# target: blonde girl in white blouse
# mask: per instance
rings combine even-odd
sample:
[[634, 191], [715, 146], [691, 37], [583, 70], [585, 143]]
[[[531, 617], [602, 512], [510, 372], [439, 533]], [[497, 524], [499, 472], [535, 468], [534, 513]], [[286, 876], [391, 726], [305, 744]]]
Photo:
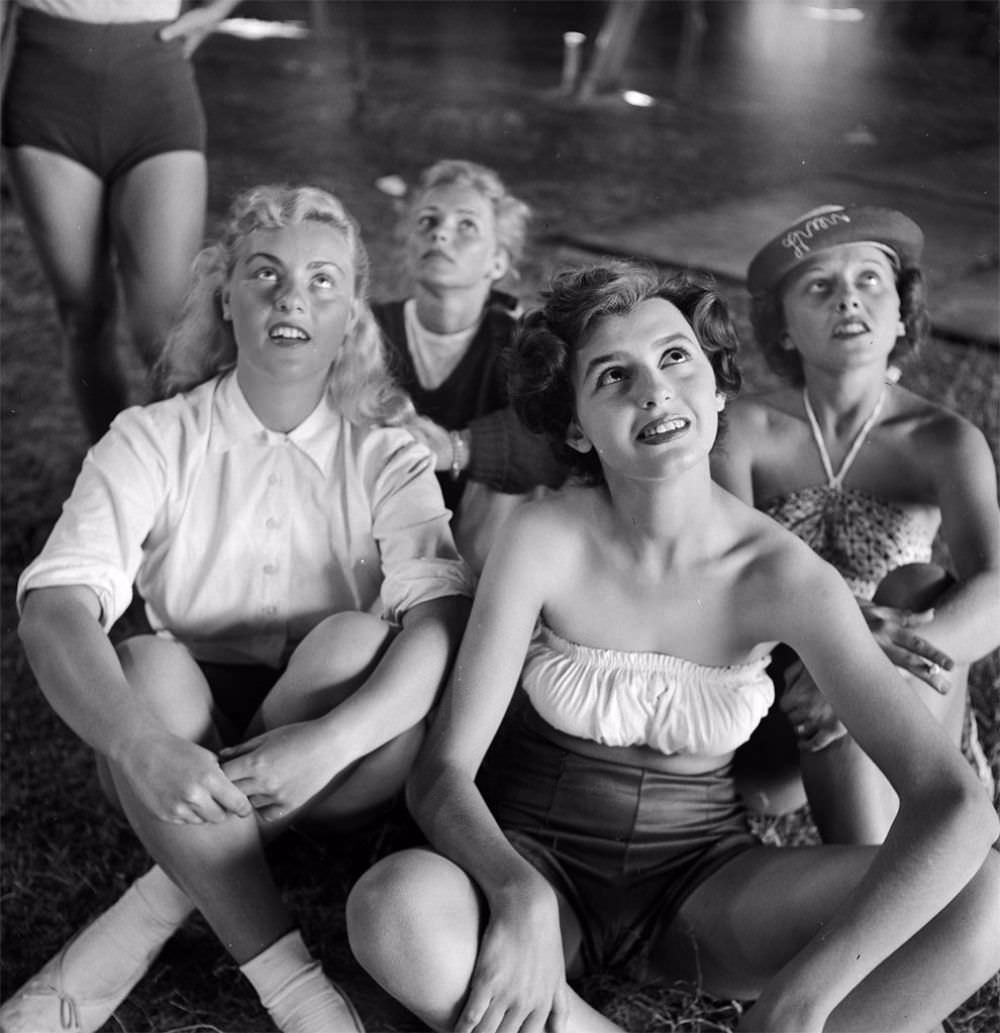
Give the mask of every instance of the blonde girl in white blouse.
[[[43, 693], [56, 712], [97, 753], [103, 784], [157, 864], [0, 1009], [0, 1023], [7, 1032], [57, 1030], [68, 1013], [79, 1030], [99, 1029], [175, 929], [197, 907], [252, 983], [277, 1026], [286, 1033], [362, 1028], [359, 1017], [310, 955], [270, 875], [262, 846], [297, 818], [335, 822], [383, 803], [401, 787], [464, 622], [471, 579], [454, 546], [429, 452], [399, 426], [413, 411], [385, 374], [379, 340], [366, 300], [369, 267], [357, 226], [336, 198], [318, 189], [264, 187], [237, 197], [221, 241], [201, 253], [184, 313], [160, 364], [168, 400], [123, 412], [90, 453], [52, 536], [18, 583], [22, 642]], [[107, 633], [129, 605], [136, 584], [152, 631], [113, 646]]]

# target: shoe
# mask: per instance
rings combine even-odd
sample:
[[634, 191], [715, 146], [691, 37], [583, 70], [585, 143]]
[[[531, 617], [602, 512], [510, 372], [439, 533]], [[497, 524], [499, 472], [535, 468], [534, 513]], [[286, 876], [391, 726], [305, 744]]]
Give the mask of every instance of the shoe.
[[344, 1016], [342, 1025], [338, 1022], [335, 1033], [366, 1033], [359, 1014], [350, 999], [337, 984], [331, 984], [332, 988], [342, 1001]]
[[135, 972], [113, 993], [102, 998], [88, 999], [73, 995], [65, 990], [64, 969], [65, 958], [76, 937], [74, 937], [33, 977], [0, 1007], [0, 1033], [97, 1033], [147, 970], [153, 955], [137, 966]]

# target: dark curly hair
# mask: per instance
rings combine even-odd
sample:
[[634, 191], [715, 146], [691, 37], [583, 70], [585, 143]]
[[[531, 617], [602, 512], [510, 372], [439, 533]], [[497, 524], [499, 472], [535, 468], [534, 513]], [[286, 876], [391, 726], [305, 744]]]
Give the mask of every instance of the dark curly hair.
[[575, 395], [571, 378], [573, 354], [592, 325], [604, 317], [626, 315], [645, 299], [660, 298], [673, 303], [687, 319], [712, 366], [718, 388], [731, 398], [741, 387], [741, 375], [735, 358], [739, 343], [730, 315], [711, 278], [688, 273], [666, 278], [651, 267], [636, 263], [610, 260], [600, 265], [558, 273], [542, 295], [543, 307], [526, 315], [508, 353], [508, 390], [513, 407], [523, 424], [535, 433], [543, 434], [570, 469], [585, 483], [602, 483], [605, 477], [596, 452], [581, 453], [569, 447], [565, 438], [576, 412]]
[[[751, 300], [750, 317], [755, 340], [771, 369], [784, 380], [794, 386], [802, 386], [804, 378], [801, 356], [797, 350], [785, 347], [782, 343], [786, 328], [783, 304], [784, 291], [788, 281], [787, 277], [772, 290], [753, 296]], [[917, 352], [929, 336], [930, 320], [927, 308], [925, 282], [921, 270], [915, 266], [901, 269], [895, 279], [900, 302], [900, 313], [906, 332], [898, 338], [889, 357], [889, 362], [897, 367]]]

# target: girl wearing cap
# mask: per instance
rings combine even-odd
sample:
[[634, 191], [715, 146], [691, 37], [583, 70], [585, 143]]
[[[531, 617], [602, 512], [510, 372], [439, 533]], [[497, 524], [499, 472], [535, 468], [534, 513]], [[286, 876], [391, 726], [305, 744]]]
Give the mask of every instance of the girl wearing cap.
[[[367, 301], [368, 261], [357, 225], [334, 196], [312, 187], [260, 187], [236, 198], [221, 239], [200, 254], [182, 319], [168, 340], [161, 371], [169, 399], [122, 413], [90, 454], [47, 544], [19, 579], [20, 635], [41, 690], [58, 714], [96, 753], [104, 787], [157, 863], [0, 1008], [4, 1033], [92, 1032], [102, 1027], [168, 939], [197, 908], [232, 955], [282, 1033], [361, 1031], [360, 1019], [312, 958], [272, 878], [263, 845], [300, 819], [336, 825], [380, 806], [400, 789], [464, 623], [472, 577], [454, 547], [430, 454], [400, 425], [413, 417], [412, 405], [390, 379]], [[106, 634], [130, 604], [134, 582], [143, 596], [152, 633], [132, 635], [114, 647]]]
[[[874, 642], [844, 581], [800, 540], [711, 481], [709, 460], [722, 410], [739, 385], [735, 331], [713, 286], [686, 278], [664, 281], [644, 267], [611, 263], [557, 276], [541, 310], [528, 315], [511, 357], [512, 398], [525, 422], [563, 447], [581, 482], [521, 508], [504, 524], [484, 571], [451, 680], [407, 787], [410, 808], [438, 853], [418, 848], [386, 857], [359, 881], [348, 900], [348, 929], [354, 953], [379, 982], [435, 1030], [576, 1033], [617, 1028], [568, 988], [567, 980], [596, 968], [625, 966], [651, 980], [693, 979], [714, 995], [757, 1000], [740, 1025], [747, 1030], [930, 1029], [995, 972], [1000, 960], [1000, 857], [991, 851], [999, 820], [972, 775], [925, 710], [903, 705], [908, 691]], [[732, 755], [770, 705], [774, 690], [764, 668], [776, 641], [790, 641], [900, 793], [901, 809], [883, 847], [765, 847], [750, 837], [731, 773]], [[483, 761], [507, 713], [503, 735]]]
[[[992, 782], [966, 698], [967, 666], [1000, 645], [1000, 518], [994, 462], [983, 434], [964, 418], [899, 386], [897, 365], [917, 348], [928, 332], [923, 278], [919, 266], [924, 235], [903, 213], [883, 208], [830, 206], [806, 214], [763, 247], [750, 264], [751, 317], [758, 345], [789, 386], [735, 402], [729, 409], [731, 432], [712, 460], [717, 480], [800, 536], [841, 573], [860, 604], [874, 638], [905, 677], [913, 706], [927, 705], [956, 745], [962, 743], [989, 789]], [[897, 806], [896, 795], [793, 654], [784, 652], [774, 660], [781, 701], [737, 760], [748, 796], [765, 810], [795, 804], [799, 773], [819, 829], [825, 841], [875, 843], [885, 838]], [[939, 533], [951, 559], [949, 572], [932, 563], [932, 544]]]

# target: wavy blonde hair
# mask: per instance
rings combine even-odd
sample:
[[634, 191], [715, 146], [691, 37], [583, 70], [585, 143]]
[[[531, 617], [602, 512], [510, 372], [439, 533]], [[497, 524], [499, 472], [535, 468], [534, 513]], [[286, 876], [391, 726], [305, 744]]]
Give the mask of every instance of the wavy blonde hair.
[[404, 214], [400, 230], [402, 236], [407, 236], [412, 228], [414, 215], [421, 205], [426, 194], [432, 189], [456, 184], [474, 189], [490, 204], [493, 212], [497, 244], [508, 253], [511, 274], [516, 275], [516, 268], [523, 256], [531, 210], [528, 205], [509, 192], [498, 174], [491, 168], [467, 160], [444, 159], [426, 168], [422, 173]]
[[358, 316], [331, 368], [328, 387], [334, 404], [352, 423], [401, 425], [415, 418], [412, 403], [389, 374], [383, 340], [368, 304], [370, 265], [358, 224], [335, 196], [321, 189], [308, 186], [260, 185], [238, 195], [232, 203], [223, 232], [216, 243], [202, 250], [194, 261], [191, 286], [177, 323], [169, 334], [153, 375], [163, 398], [190, 389], [236, 366], [237, 347], [231, 324], [223, 318], [221, 295], [238, 260], [242, 243], [256, 230], [278, 229], [308, 221], [324, 223], [340, 232], [349, 245], [355, 269], [354, 288]]

